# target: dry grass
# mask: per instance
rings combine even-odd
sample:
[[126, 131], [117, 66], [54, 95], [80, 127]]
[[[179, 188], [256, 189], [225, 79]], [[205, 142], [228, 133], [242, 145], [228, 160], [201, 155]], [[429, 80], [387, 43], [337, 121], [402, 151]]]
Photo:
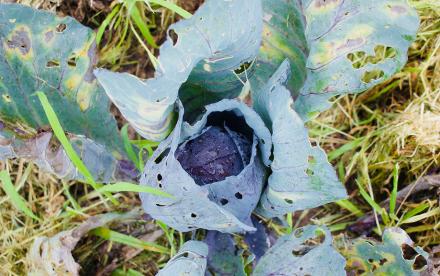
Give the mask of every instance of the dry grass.
[[[392, 172], [396, 163], [400, 165], [399, 189], [425, 175], [440, 173], [440, 3], [436, 0], [411, 0], [412, 4], [418, 9], [422, 22], [417, 41], [411, 47], [407, 67], [387, 82], [361, 95], [343, 97], [336, 101], [334, 107], [309, 124], [311, 135], [327, 151], [351, 195], [350, 201], [365, 212], [372, 208], [358, 195], [356, 180], [370, 188], [378, 202], [387, 198], [391, 190]], [[20, 193], [28, 202], [33, 212], [44, 220], [41, 224], [17, 212], [0, 189], [0, 275], [25, 275], [27, 268], [25, 256], [34, 238], [43, 235], [50, 236], [60, 231], [71, 228], [91, 215], [112, 211], [97, 198], [87, 198], [81, 202], [82, 214], [73, 212], [68, 201], [68, 191], [75, 196], [87, 194], [85, 185], [78, 183], [63, 183], [49, 175], [41, 173], [32, 165], [19, 160], [0, 164], [0, 170], [8, 169]], [[421, 246], [429, 247], [440, 243], [440, 212], [432, 212], [438, 209], [438, 195], [433, 191], [409, 197], [400, 209], [400, 213], [427, 202], [430, 207], [422, 213], [427, 216], [414, 223], [402, 225]], [[109, 265], [121, 249], [118, 245], [103, 241], [95, 237], [88, 237], [75, 249], [75, 257], [85, 269], [84, 274]], [[299, 225], [316, 222], [329, 224], [333, 230], [342, 230], [356, 220], [356, 216], [334, 203], [324, 207], [295, 214], [294, 224]], [[157, 269], [157, 264], [163, 264], [169, 257], [145, 251], [135, 257], [121, 263], [123, 267], [135, 269], [147, 275], [153, 275]], [[118, 51], [124, 59], [106, 66], [123, 68], [137, 60], [139, 55], [145, 55], [139, 45], [127, 44]], [[111, 209], [126, 210], [140, 203], [136, 194], [119, 194], [118, 198], [122, 205]], [[146, 224], [133, 226], [119, 225], [118, 230], [138, 236], [145, 235]], [[56, 9], [57, 1], [41, 0], [26, 2], [47, 9]], [[144, 75], [147, 64], [130, 67], [132, 72]], [[165, 236], [158, 241], [169, 248], [172, 243]]]

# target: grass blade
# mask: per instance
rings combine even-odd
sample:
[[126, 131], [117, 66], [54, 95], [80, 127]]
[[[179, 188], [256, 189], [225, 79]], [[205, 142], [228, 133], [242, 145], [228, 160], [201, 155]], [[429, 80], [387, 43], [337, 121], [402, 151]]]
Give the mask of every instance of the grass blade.
[[96, 44], [99, 45], [101, 41], [102, 37], [104, 33], [111, 21], [114, 17], [119, 11], [120, 9], [120, 5], [118, 5], [114, 7], [110, 14], [107, 15], [107, 16], [100, 26], [97, 32], [96, 37]]
[[169, 249], [160, 245], [153, 243], [144, 241], [131, 236], [127, 235], [114, 231], [113, 231], [108, 228], [104, 227], [100, 227], [91, 231], [90, 233], [96, 236], [103, 238], [103, 239], [123, 244], [136, 248], [165, 254], [169, 254]]
[[97, 190], [100, 192], [130, 192], [147, 193], [159, 196], [170, 198], [174, 198], [173, 196], [159, 189], [151, 187], [136, 184], [125, 182], [117, 182], [119, 183], [105, 185]]
[[0, 174], [0, 181], [1, 181], [3, 185], [2, 184], [3, 189], [10, 199], [13, 205], [19, 210], [29, 217], [34, 219], [38, 221], [42, 220], [34, 214], [27, 206], [27, 205], [26, 201], [22, 198], [16, 190], [14, 185], [12, 183], [9, 173], [6, 171], [1, 171]]
[[185, 19], [189, 19], [192, 15], [192, 14], [180, 7], [173, 3], [166, 0], [148, 0], [149, 3], [151, 3], [159, 5], [172, 11], [179, 15], [183, 18]]
[[[66, 136], [54, 110], [53, 109], [46, 96], [43, 92], [38, 91], [36, 93], [42, 105], [47, 118], [53, 130], [54, 134], [59, 141], [63, 147], [67, 155], [72, 162], [75, 166], [85, 178], [87, 183], [89, 184], [96, 190], [100, 187], [95, 181], [92, 175], [76, 152]], [[118, 204], [117, 200], [107, 193], [106, 195], [114, 204]]]
[[398, 184], [399, 171], [399, 167], [398, 163], [396, 164], [395, 164], [393, 172], [393, 189], [390, 196], [390, 206], [389, 210], [390, 216], [395, 216], [395, 209], [397, 200]]
[[128, 136], [128, 124], [126, 124], [122, 127], [121, 132], [121, 134], [125, 150], [129, 158], [136, 166], [139, 171], [142, 171], [143, 167], [139, 166], [139, 161], [131, 143]]

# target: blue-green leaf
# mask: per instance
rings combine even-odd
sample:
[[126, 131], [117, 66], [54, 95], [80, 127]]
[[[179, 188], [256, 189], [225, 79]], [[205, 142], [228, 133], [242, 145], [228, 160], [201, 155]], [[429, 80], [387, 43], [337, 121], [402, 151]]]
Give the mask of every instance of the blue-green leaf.
[[204, 276], [207, 264], [208, 247], [205, 243], [197, 241], [187, 241], [182, 247], [177, 254], [173, 258], [169, 260], [167, 264], [157, 275], [158, 276], [185, 275], [190, 276]]
[[173, 114], [174, 106], [181, 86], [185, 83], [183, 89], [190, 87], [194, 97], [186, 97], [183, 101], [185, 105], [195, 110], [212, 101], [210, 98], [234, 97], [241, 90], [244, 73], [239, 71], [237, 75], [234, 71], [244, 63], [252, 61], [256, 55], [260, 46], [262, 19], [260, 1], [248, 0], [208, 0], [191, 18], [180, 21], [170, 26], [167, 40], [160, 48], [159, 64], [154, 78], [143, 81], [131, 75], [114, 73], [106, 70], [96, 70], [95, 74], [109, 96], [138, 133], [149, 140], [161, 141], [167, 136], [174, 125]]
[[[418, 275], [427, 269], [429, 255], [421, 248], [415, 245], [409, 236], [401, 228], [389, 228], [384, 231], [382, 238], [383, 242], [379, 243], [369, 239], [362, 238], [352, 241], [345, 252], [348, 262], [348, 268], [355, 272], [362, 271], [370, 275]], [[418, 268], [417, 265], [423, 265]]]
[[330, 231], [326, 227], [310, 226], [297, 229], [293, 233], [280, 238], [259, 261], [252, 275], [255, 276], [278, 275], [330, 275], [339, 276], [346, 275], [345, 269], [345, 259], [332, 247], [332, 239]]
[[302, 0], [303, 13], [306, 20], [306, 27], [305, 34], [310, 51], [307, 62], [307, 79], [295, 104], [295, 110], [306, 120], [318, 112], [327, 109], [330, 105], [328, 101], [332, 96], [353, 93], [360, 93], [389, 78], [403, 67], [407, 60], [407, 49], [414, 40], [419, 26], [419, 19], [415, 10], [408, 5], [407, 0], [334, 0], [330, 1], [320, 0]]
[[289, 92], [283, 85], [289, 77], [290, 71], [289, 61], [285, 61], [264, 87], [253, 89], [253, 101], [255, 109], [270, 128], [272, 132], [273, 154], [273, 161], [271, 165], [272, 172], [269, 178], [267, 187], [262, 196], [258, 212], [267, 217], [275, 217], [298, 210], [302, 210], [315, 207], [342, 199], [346, 197], [346, 193], [335, 172], [322, 149], [317, 146], [312, 146], [309, 140], [308, 132], [299, 116], [293, 109], [293, 100]]

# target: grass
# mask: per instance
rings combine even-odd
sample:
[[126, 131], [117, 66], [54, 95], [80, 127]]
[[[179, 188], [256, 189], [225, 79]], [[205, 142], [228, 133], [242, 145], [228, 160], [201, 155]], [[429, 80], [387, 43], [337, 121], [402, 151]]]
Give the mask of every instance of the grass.
[[[440, 209], [437, 192], [433, 190], [409, 196], [402, 202], [395, 200], [397, 191], [426, 175], [440, 173], [440, 5], [437, 0], [410, 0], [411, 4], [418, 9], [422, 22], [417, 39], [410, 49], [408, 63], [404, 69], [387, 82], [359, 95], [344, 96], [336, 100], [334, 106], [309, 124], [311, 138], [325, 149], [349, 193], [349, 199], [322, 207], [288, 215], [289, 228], [285, 229], [270, 223], [270, 227], [279, 234], [289, 232], [293, 228], [311, 223], [326, 223], [334, 233], [344, 233], [359, 218], [375, 209], [377, 218], [372, 235], [377, 237], [386, 226], [399, 226], [405, 229], [418, 244], [428, 250], [440, 244]], [[25, 256], [34, 238], [43, 235], [50, 236], [75, 226], [89, 217], [113, 210], [124, 211], [140, 204], [135, 187], [121, 183], [106, 188], [120, 204], [107, 206], [106, 201], [94, 195], [83, 196], [89, 184], [77, 182], [63, 182], [41, 172], [32, 164], [27, 164], [22, 159], [0, 163], [0, 171], [10, 171], [0, 175], [3, 185], [8, 191], [0, 190], [0, 275], [24, 275], [28, 267]], [[81, 265], [85, 274], [101, 270], [110, 266], [113, 260], [118, 259], [115, 275], [154, 275], [190, 236], [173, 230], [160, 222], [138, 221], [113, 225], [109, 228], [99, 228], [83, 239], [74, 251], [74, 256]], [[143, 33], [133, 21], [132, 25], [144, 43], [144, 47], [129, 26], [124, 36], [123, 32], [128, 16], [121, 12], [124, 8], [113, 6], [108, 11], [88, 18], [89, 23], [97, 28], [106, 20], [106, 32], [102, 31], [100, 46], [101, 58], [100, 65], [111, 69], [128, 71], [142, 77], [151, 76], [152, 66], [150, 61], [139, 58], [145, 56], [145, 45], [155, 56], [158, 52], [153, 45], [149, 45]], [[137, 3], [140, 15], [148, 17], [147, 26], [158, 45], [163, 38], [165, 28], [177, 18], [169, 9], [158, 8], [154, 14], [144, 3]], [[132, 144], [146, 147], [147, 152], [156, 145], [136, 140], [127, 128], [124, 142], [127, 149]], [[26, 1], [47, 9], [56, 9], [56, 1]], [[140, 168], [144, 164], [133, 151], [131, 157]], [[379, 203], [391, 197], [388, 205], [383, 206]], [[115, 18], [123, 15], [117, 29]], [[134, 252], [129, 258], [121, 253], [127, 251]], [[38, 222], [31, 214], [44, 219]], [[162, 230], [160, 237], [152, 234]], [[79, 204], [75, 201], [79, 198], [84, 198]], [[153, 235], [155, 240], [146, 241]], [[381, 214], [387, 219], [379, 220]]]

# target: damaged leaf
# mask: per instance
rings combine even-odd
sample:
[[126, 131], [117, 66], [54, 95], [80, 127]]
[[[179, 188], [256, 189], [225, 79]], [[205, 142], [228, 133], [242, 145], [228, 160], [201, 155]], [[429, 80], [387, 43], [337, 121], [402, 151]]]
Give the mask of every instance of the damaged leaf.
[[74, 276], [79, 275], [80, 266], [75, 261], [71, 253], [80, 239], [90, 231], [94, 229], [116, 221], [139, 219], [141, 215], [140, 209], [135, 209], [127, 213], [123, 214], [110, 213], [103, 215], [92, 217], [73, 229], [61, 232], [52, 237], [36, 237], [27, 256], [27, 261], [29, 265], [29, 270], [28, 275], [35, 276], [55, 276], [70, 275]]
[[184, 91], [181, 98], [187, 112], [198, 110], [208, 103], [222, 99], [235, 97], [241, 90], [245, 73], [239, 69], [242, 65], [252, 61], [257, 54], [260, 45], [262, 21], [260, 1], [248, 0], [220, 0], [216, 1], [206, 1], [191, 18], [177, 22], [169, 27], [167, 40], [160, 48], [160, 55], [158, 59], [158, 67], [154, 78], [143, 81], [129, 74], [114, 73], [106, 70], [96, 70], [95, 74], [100, 82], [104, 87], [108, 95], [139, 134], [148, 140], [161, 141], [166, 137], [174, 126], [174, 106], [180, 90]]
[[419, 26], [419, 19], [415, 10], [409, 6], [407, 0], [373, 0], [369, 1], [357, 0], [333, 0], [329, 1], [317, 0], [301, 0], [306, 26], [305, 33], [309, 51], [307, 62], [307, 79], [295, 103], [295, 109], [303, 119], [307, 119], [317, 113], [331, 107], [328, 101], [332, 96], [354, 93], [360, 93], [388, 79], [405, 65], [407, 58], [407, 51], [414, 39]]
[[16, 4], [0, 4], [0, 118], [12, 124], [21, 123], [38, 130], [49, 125], [42, 107], [34, 93], [42, 90], [52, 105], [65, 131], [78, 135], [82, 135], [106, 147], [108, 151], [123, 154], [123, 145], [117, 128], [116, 122], [109, 109], [110, 103], [104, 92], [98, 85], [92, 71], [96, 61], [94, 32], [70, 17], [61, 18], [52, 13]]
[[331, 234], [327, 228], [315, 226], [307, 226], [305, 227], [296, 229], [292, 234], [281, 237], [259, 261], [252, 275], [255, 276], [278, 275], [346, 275], [345, 269], [345, 260], [333, 247]]
[[[259, 200], [265, 179], [266, 170], [263, 164], [270, 164], [271, 136], [261, 119], [253, 110], [242, 103], [234, 100], [224, 100], [214, 104], [206, 106], [206, 112], [201, 119], [192, 125], [183, 121], [183, 107], [179, 104], [179, 120], [172, 134], [161, 144], [147, 163], [140, 184], [162, 189], [175, 197], [172, 199], [160, 198], [149, 194], [141, 193], [141, 198], [145, 211], [153, 217], [180, 231], [188, 231], [199, 228], [224, 232], [238, 232], [255, 230], [249, 218]], [[188, 159], [181, 159], [183, 164], [179, 163], [178, 147], [183, 148], [191, 141], [196, 141], [207, 127], [218, 127], [220, 126], [226, 127], [235, 132], [240, 132], [252, 140], [252, 145], [250, 159], [238, 175], [230, 175], [219, 181], [198, 185], [196, 180], [183, 168]], [[226, 149], [212, 148], [197, 149], [204, 155], [217, 155]], [[214, 162], [210, 164], [216, 166], [213, 175], [228, 167], [223, 164]], [[231, 149], [224, 152], [242, 151], [240, 145], [232, 144]]]
[[309, 140], [308, 132], [299, 116], [293, 108], [293, 101], [288, 90], [283, 85], [289, 77], [290, 71], [289, 63], [286, 59], [265, 86], [260, 89], [255, 89], [252, 96], [255, 109], [270, 128], [272, 132], [273, 154], [274, 158], [271, 167], [272, 172], [269, 177], [268, 184], [261, 199], [258, 212], [265, 217], [275, 217], [296, 211], [315, 207], [342, 199], [347, 196], [344, 186], [340, 182], [333, 168], [329, 162], [323, 150], [317, 146], [312, 146]]
[[182, 247], [177, 254], [177, 255], [172, 258], [162, 270], [160, 270], [157, 276], [182, 275], [193, 276], [204, 276], [207, 264], [208, 247], [205, 243], [197, 241], [187, 241]]
[[347, 258], [348, 262], [348, 269], [359, 275], [419, 275], [428, 268], [428, 259], [429, 255], [421, 248], [416, 246], [409, 236], [401, 228], [389, 228], [384, 231], [382, 239], [383, 243], [378, 243], [369, 239], [361, 238], [356, 240], [351, 243], [344, 254]]
[[[27, 137], [24, 137], [16, 132], [4, 128], [0, 133], [0, 161], [13, 158], [22, 158], [35, 163], [42, 171], [56, 175], [58, 178], [68, 180], [85, 180], [84, 177], [73, 164], [64, 150], [60, 145], [52, 140], [53, 133], [49, 132], [45, 132]], [[97, 182], [104, 183], [114, 182], [118, 180], [132, 180], [137, 178], [137, 172], [132, 163], [122, 160], [118, 160], [101, 145], [83, 136], [77, 136], [71, 135], [69, 141], [78, 155], [87, 167], [93, 177]]]

